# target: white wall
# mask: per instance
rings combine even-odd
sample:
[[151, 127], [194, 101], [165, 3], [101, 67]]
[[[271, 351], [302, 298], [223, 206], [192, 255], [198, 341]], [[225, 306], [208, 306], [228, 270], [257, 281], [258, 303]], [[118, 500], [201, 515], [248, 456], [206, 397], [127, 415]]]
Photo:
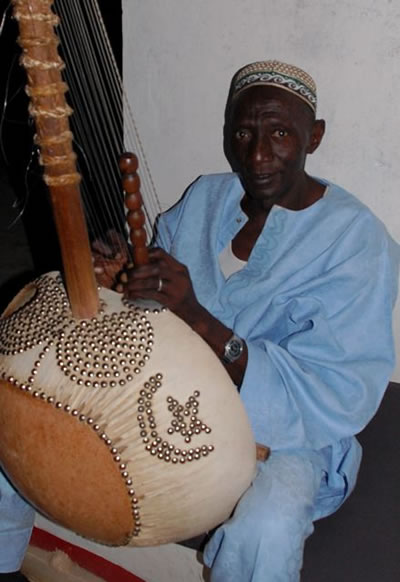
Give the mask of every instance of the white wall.
[[[256, 59], [277, 58], [305, 68], [317, 82], [319, 101], [319, 115], [327, 120], [327, 133], [321, 147], [309, 160], [308, 171], [337, 182], [357, 195], [383, 220], [396, 240], [400, 241], [399, 190], [400, 180], [400, 3], [396, 0], [242, 0], [123, 0], [125, 84], [157, 190], [164, 208], [175, 202], [188, 184], [200, 174], [228, 170], [222, 151], [222, 129], [224, 105], [231, 76], [241, 66]], [[400, 347], [400, 305], [395, 314], [396, 335]], [[400, 380], [400, 350], [394, 379]]]

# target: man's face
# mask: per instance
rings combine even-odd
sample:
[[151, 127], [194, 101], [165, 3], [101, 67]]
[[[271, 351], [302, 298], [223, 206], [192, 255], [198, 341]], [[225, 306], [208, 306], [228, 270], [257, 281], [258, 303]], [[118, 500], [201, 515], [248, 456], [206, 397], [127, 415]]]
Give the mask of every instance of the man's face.
[[298, 195], [304, 181], [304, 168], [307, 153], [311, 153], [319, 144], [323, 134], [316, 138], [314, 117], [309, 107], [293, 94], [278, 88], [267, 86], [255, 86], [245, 90], [235, 98], [229, 109], [226, 130], [226, 135], [230, 161], [234, 170], [238, 172], [248, 197], [265, 209], [269, 208], [276, 203], [290, 208]]

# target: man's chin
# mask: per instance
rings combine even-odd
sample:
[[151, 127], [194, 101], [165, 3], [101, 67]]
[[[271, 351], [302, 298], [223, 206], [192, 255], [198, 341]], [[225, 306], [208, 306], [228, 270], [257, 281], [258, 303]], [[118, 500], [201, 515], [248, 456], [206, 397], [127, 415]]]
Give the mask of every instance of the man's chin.
[[265, 208], [269, 208], [279, 201], [281, 195], [275, 191], [268, 190], [262, 189], [257, 189], [253, 186], [250, 191], [248, 188], [246, 191], [248, 195], [249, 199], [261, 207]]

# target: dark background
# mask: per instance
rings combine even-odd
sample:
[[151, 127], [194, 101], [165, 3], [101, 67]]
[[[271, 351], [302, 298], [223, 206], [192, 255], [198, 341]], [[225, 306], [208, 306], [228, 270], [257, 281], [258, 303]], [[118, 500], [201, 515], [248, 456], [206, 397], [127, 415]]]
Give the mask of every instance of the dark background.
[[[4, 179], [8, 182], [17, 199], [20, 209], [23, 209], [22, 220], [33, 262], [33, 274], [37, 275], [55, 269], [60, 269], [61, 265], [59, 249], [46, 189], [42, 179], [42, 171], [37, 162], [37, 157], [33, 152], [33, 126], [28, 114], [28, 99], [24, 90], [25, 82], [25, 73], [18, 63], [20, 51], [16, 41], [18, 33], [17, 23], [12, 19], [9, 0], [0, 0], [0, 14], [2, 18], [6, 12], [0, 36], [0, 99], [1, 111], [0, 134], [0, 167], [3, 177], [2, 184], [4, 190]], [[98, 0], [99, 5], [118, 66], [122, 71], [122, 12], [120, 0]]]

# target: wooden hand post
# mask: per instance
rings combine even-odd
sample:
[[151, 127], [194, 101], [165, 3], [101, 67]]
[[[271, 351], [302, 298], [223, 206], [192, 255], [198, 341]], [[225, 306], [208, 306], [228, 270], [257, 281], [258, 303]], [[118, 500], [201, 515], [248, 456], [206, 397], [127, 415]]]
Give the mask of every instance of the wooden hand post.
[[35, 121], [36, 133], [36, 141], [40, 148], [41, 155], [40, 159], [44, 169], [44, 179], [49, 189], [54, 217], [61, 249], [65, 282], [72, 312], [75, 318], [91, 318], [97, 314], [99, 305], [96, 280], [94, 274], [88, 235], [81, 202], [79, 185], [81, 176], [76, 171], [75, 154], [72, 148], [72, 135], [69, 125], [69, 117], [72, 112], [65, 99], [67, 85], [63, 82], [61, 74], [64, 64], [57, 51], [58, 39], [53, 28], [58, 24], [58, 18], [51, 10], [53, 0], [13, 0], [14, 15], [19, 25], [19, 43], [22, 49], [21, 62], [26, 70], [28, 83], [26, 90], [31, 100], [30, 112]]

